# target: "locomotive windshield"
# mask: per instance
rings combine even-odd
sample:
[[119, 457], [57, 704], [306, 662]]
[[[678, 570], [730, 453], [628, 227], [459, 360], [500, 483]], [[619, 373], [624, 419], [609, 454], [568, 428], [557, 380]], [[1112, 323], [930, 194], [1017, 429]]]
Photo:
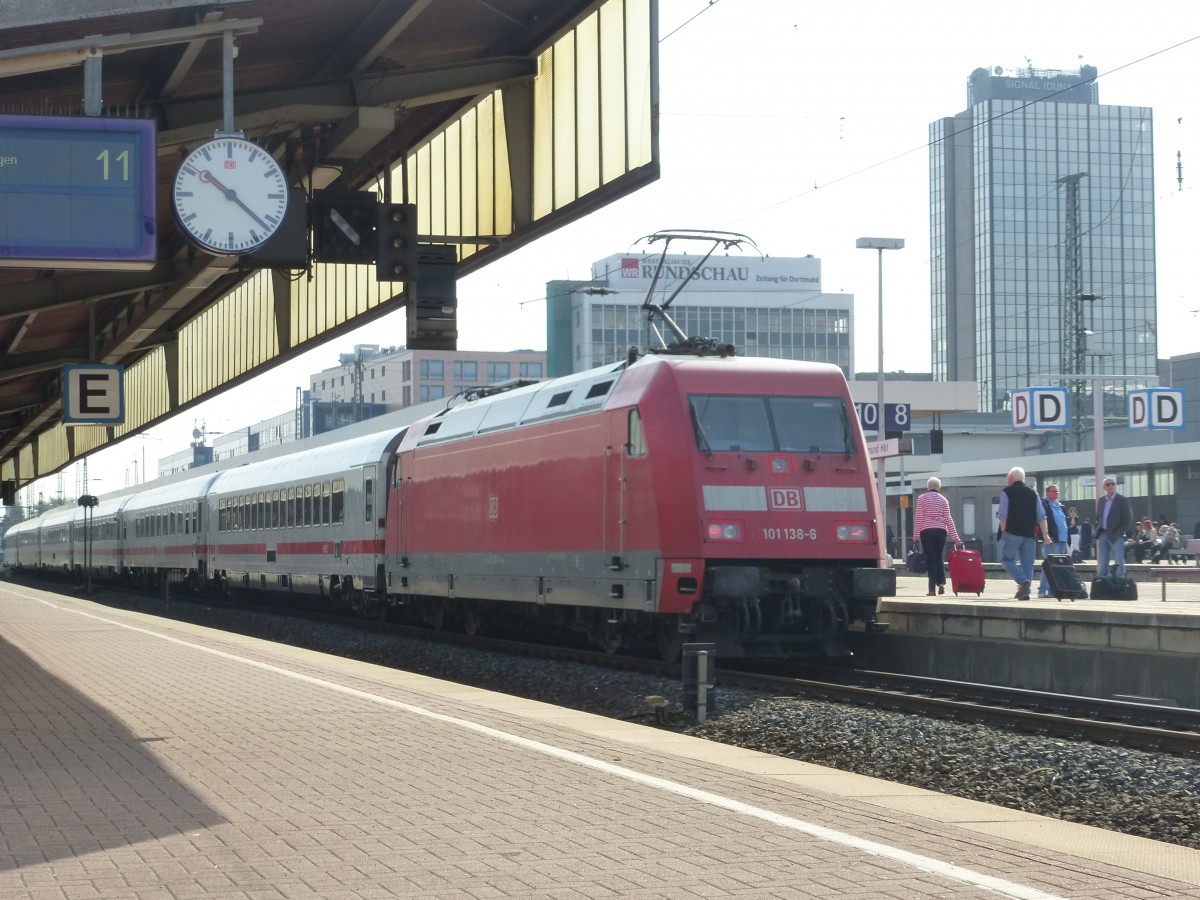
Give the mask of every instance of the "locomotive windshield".
[[689, 399], [698, 448], [707, 453], [724, 451], [749, 452], [835, 453], [849, 455], [854, 452], [853, 434], [844, 401], [840, 398], [754, 395], [692, 394]]

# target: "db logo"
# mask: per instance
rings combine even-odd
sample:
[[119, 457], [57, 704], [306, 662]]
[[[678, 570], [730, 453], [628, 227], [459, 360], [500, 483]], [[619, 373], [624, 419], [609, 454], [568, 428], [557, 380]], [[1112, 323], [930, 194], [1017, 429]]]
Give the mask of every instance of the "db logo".
[[224, 160], [224, 168], [229, 169], [237, 169], [237, 164], [236, 160]]
[[803, 509], [802, 494], [800, 488], [770, 488], [769, 493], [769, 506], [774, 509], [784, 509], [799, 510]]

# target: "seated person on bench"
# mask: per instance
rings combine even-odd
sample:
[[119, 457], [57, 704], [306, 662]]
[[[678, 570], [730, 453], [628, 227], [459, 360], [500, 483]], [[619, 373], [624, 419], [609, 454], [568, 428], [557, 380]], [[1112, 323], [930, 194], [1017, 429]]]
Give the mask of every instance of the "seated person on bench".
[[1168, 562], [1174, 563], [1169, 556], [1169, 552], [1179, 545], [1180, 537], [1177, 525], [1174, 522], [1169, 525], [1163, 525], [1159, 530], [1159, 536], [1154, 546], [1152, 563], [1160, 563], [1165, 557]]
[[1144, 563], [1147, 552], [1152, 551], [1154, 545], [1158, 539], [1158, 534], [1150, 518], [1144, 518], [1139, 525], [1132, 544], [1136, 562]]

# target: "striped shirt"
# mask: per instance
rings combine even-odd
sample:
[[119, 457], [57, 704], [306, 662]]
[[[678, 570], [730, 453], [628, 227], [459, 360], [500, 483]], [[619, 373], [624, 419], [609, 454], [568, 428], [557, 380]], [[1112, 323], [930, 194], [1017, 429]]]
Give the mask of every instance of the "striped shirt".
[[919, 496], [917, 500], [915, 513], [914, 530], [917, 536], [925, 529], [934, 528], [946, 531], [950, 540], [956, 543], [960, 541], [948, 502], [939, 491], [929, 490]]

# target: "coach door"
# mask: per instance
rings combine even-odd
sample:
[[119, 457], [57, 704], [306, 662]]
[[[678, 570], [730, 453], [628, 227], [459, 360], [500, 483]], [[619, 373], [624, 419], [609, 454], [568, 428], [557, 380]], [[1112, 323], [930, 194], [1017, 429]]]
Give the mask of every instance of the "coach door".
[[384, 510], [380, 508], [377, 475], [377, 466], [366, 466], [362, 471], [364, 506], [364, 535], [370, 552], [377, 555], [380, 551], [383, 537], [381, 525], [384, 519]]

